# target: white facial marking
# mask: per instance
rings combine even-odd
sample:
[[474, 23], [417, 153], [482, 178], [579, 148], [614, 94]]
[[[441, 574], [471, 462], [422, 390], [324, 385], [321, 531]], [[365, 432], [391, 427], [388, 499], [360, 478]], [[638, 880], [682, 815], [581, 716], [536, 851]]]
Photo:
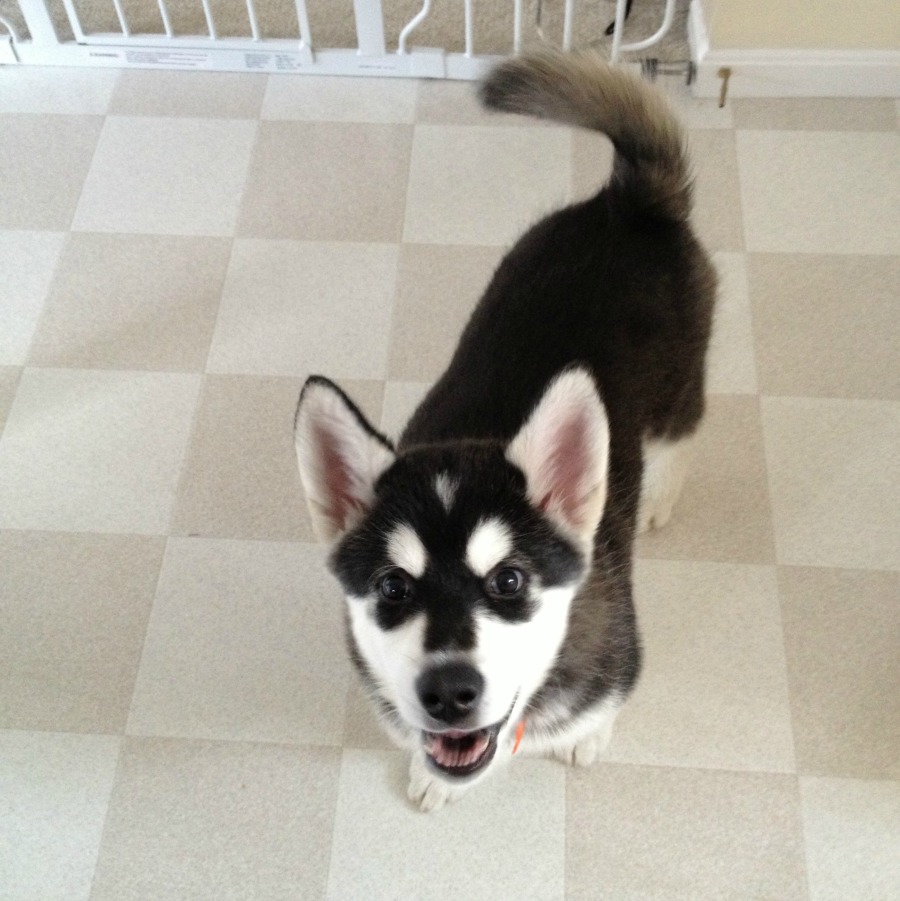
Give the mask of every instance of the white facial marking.
[[481, 520], [472, 533], [468, 541], [466, 551], [466, 562], [468, 566], [476, 575], [484, 577], [496, 566], [509, 556], [512, 549], [512, 539], [508, 528], [497, 517], [485, 520]]
[[449, 512], [453, 504], [458, 486], [458, 481], [453, 478], [446, 472], [442, 472], [436, 478], [434, 484], [435, 491], [442, 503], [445, 510]]
[[401, 524], [390, 535], [387, 545], [387, 552], [392, 562], [415, 578], [420, 578], [424, 575], [427, 565], [427, 551], [415, 531], [407, 524]]

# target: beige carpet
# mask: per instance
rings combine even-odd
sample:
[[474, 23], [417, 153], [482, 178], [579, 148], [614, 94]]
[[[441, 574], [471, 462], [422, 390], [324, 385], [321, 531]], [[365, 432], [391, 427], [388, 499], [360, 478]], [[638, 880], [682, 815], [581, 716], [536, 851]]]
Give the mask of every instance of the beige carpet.
[[[356, 46], [352, 0], [310, 0], [308, 7], [314, 46], [320, 49]], [[512, 50], [513, 3], [494, 0], [475, 0], [475, 52], [505, 54]], [[415, 32], [411, 45], [441, 47], [450, 51], [464, 50], [463, 0], [435, 0], [430, 16]], [[604, 34], [607, 26], [613, 20], [615, 4], [610, 0], [580, 0], [576, 4], [574, 39], [576, 46], [592, 45], [607, 51], [612, 39]], [[298, 32], [294, 0], [256, 0], [258, 22], [265, 38], [294, 37]], [[667, 37], [658, 45], [637, 55], [670, 62], [689, 59], [686, 35], [687, 0], [678, 0], [676, 19]], [[655, 32], [663, 19], [664, 0], [636, 0], [625, 33], [625, 42], [641, 40]], [[211, 0], [212, 10], [220, 36], [250, 36], [246, 4], [240, 0]], [[120, 31], [112, 0], [74, 0], [86, 33]], [[169, 0], [167, 6], [175, 32], [182, 35], [206, 34], [206, 24], [200, 0]], [[162, 20], [154, 0], [121, 0], [133, 33], [163, 33]], [[401, 28], [421, 7], [421, 0], [383, 0], [388, 48], [394, 49]], [[555, 43], [562, 42], [563, 0], [543, 0], [541, 20], [543, 37]], [[525, 42], [534, 42], [542, 39], [536, 23], [539, 0], [525, 0]], [[61, 37], [72, 38], [61, 0], [48, 0]], [[24, 23], [15, 0], [0, 0], [0, 12], [24, 32]]]

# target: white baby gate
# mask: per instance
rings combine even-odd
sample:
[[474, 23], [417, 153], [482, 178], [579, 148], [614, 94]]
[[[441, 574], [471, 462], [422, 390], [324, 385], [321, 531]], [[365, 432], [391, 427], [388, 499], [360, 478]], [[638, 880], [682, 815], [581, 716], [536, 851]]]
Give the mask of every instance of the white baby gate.
[[[262, 35], [259, 11], [264, 8], [267, 0], [234, 0], [246, 8], [246, 34], [223, 36], [210, 0], [202, 0], [203, 33], [184, 35], [172, 27], [171, 3], [166, 0], [146, 0], [147, 5], [158, 7], [160, 29], [148, 32], [145, 19], [138, 30], [121, 0], [109, 0], [117, 29], [100, 31], [87, 26], [73, 0], [61, 0], [64, 15], [52, 16], [51, 0], [16, 0], [27, 34], [20, 33], [21, 25], [8, 15], [0, 15], [0, 64], [16, 64], [308, 73], [317, 74], [476, 79], [497, 56], [480, 55], [475, 52], [476, 17], [472, 0], [457, 0], [464, 5], [464, 50], [460, 52], [411, 45], [412, 34], [431, 14], [432, 0], [424, 0], [418, 13], [402, 26], [390, 51], [386, 39], [382, 0], [352, 0], [357, 47], [348, 49], [319, 48], [313, 41], [307, 0], [293, 0], [298, 32], [290, 37], [270, 37]], [[672, 24], [676, 0], [667, 0], [662, 24], [658, 32], [642, 42], [621, 44], [627, 0], [617, 0], [611, 58], [615, 63], [622, 52], [643, 50], [661, 40]], [[507, 53], [517, 53], [522, 49], [525, 24], [524, 0], [506, 0], [513, 4], [513, 24]], [[564, 0], [562, 46], [571, 47], [575, 0]], [[61, 20], [73, 36], [59, 36]]]

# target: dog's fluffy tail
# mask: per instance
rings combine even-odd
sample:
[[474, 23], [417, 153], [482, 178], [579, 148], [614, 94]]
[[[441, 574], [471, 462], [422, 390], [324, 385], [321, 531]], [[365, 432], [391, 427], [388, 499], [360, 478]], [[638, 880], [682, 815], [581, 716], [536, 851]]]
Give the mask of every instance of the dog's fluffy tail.
[[673, 220], [687, 220], [691, 208], [692, 184], [682, 128], [664, 99], [652, 86], [639, 78], [608, 65], [596, 54], [588, 52], [572, 53], [545, 50], [506, 61], [495, 68], [480, 85], [480, 98], [488, 108], [549, 119], [601, 132], [610, 137], [616, 152], [610, 187], [627, 195], [630, 209], [655, 217]]

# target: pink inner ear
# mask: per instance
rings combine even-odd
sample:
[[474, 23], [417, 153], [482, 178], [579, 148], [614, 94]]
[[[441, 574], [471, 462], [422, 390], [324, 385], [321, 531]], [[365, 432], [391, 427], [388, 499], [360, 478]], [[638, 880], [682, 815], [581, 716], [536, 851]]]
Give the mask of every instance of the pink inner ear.
[[353, 483], [349, 468], [341, 452], [340, 444], [337, 438], [325, 428], [317, 427], [315, 431], [316, 442], [320, 450], [322, 471], [329, 508], [327, 512], [329, 517], [341, 531], [346, 527], [350, 510], [362, 506], [352, 489]]
[[575, 526], [583, 526], [583, 504], [585, 489], [584, 482], [585, 476], [592, 464], [587, 438], [589, 424], [582, 414], [567, 420], [554, 438], [555, 447], [548, 461], [550, 484], [550, 490], [541, 505], [542, 510], [549, 503], [553, 503], [562, 515]]

